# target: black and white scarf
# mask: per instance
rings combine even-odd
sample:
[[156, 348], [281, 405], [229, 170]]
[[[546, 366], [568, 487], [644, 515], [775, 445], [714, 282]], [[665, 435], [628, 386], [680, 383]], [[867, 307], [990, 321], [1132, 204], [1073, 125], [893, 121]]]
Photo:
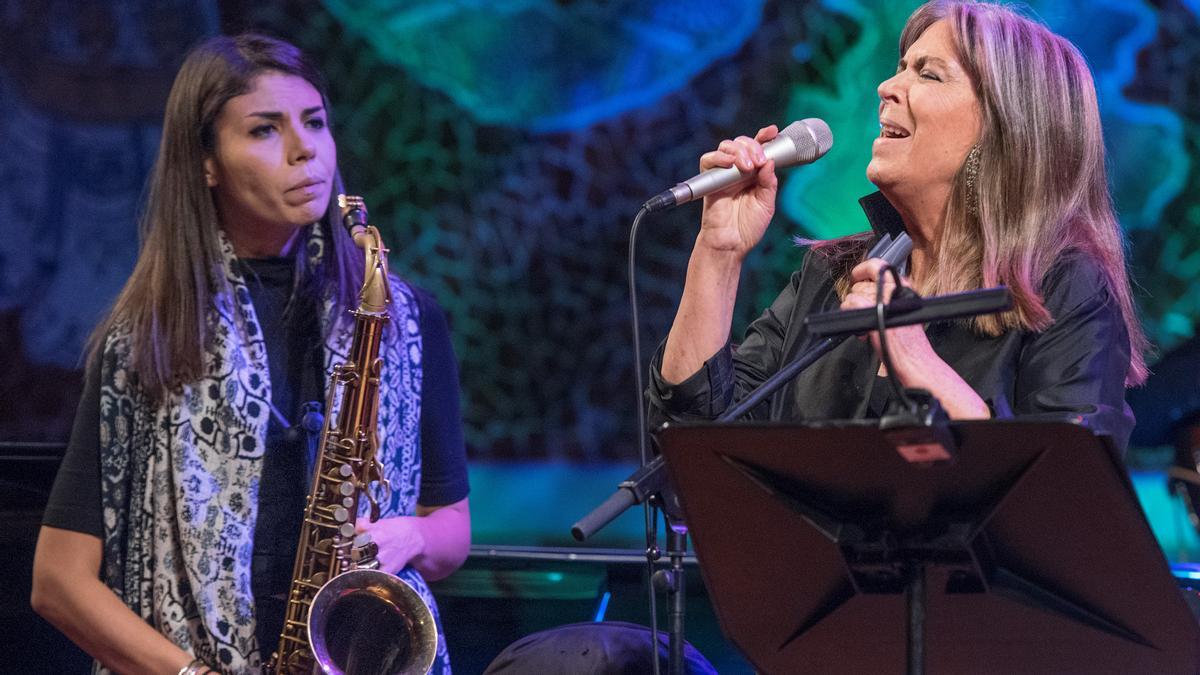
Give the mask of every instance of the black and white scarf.
[[[255, 637], [255, 611], [251, 586], [251, 556], [271, 398], [266, 349], [247, 287], [234, 262], [232, 247], [221, 237], [228, 291], [217, 294], [208, 314], [209, 339], [201, 378], [154, 404], [130, 381], [129, 335], [118, 328], [107, 337], [103, 353], [100, 404], [100, 442], [104, 531], [104, 577], [108, 585], [130, 608], [184, 650], [226, 673], [259, 672], [260, 648]], [[383, 517], [414, 515], [420, 482], [421, 340], [417, 302], [408, 286], [393, 277], [391, 317], [383, 336], [379, 416], [380, 454], [393, 490], [379, 499]], [[348, 358], [353, 326], [348, 316], [334, 316], [334, 303], [327, 297], [322, 314], [325, 372]], [[421, 575], [410, 567], [398, 575], [417, 589], [438, 616], [435, 603]], [[318, 226], [309, 228], [306, 251], [314, 265], [322, 259], [324, 241]], [[444, 638], [440, 640], [433, 673], [450, 672]], [[262, 651], [268, 655], [275, 645], [264, 645]]]

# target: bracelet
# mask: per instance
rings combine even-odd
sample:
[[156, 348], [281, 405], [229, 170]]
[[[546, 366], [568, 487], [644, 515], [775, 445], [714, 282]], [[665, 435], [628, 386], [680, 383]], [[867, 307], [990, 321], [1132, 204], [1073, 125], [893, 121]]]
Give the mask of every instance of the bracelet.
[[197, 658], [188, 663], [179, 670], [176, 675], [201, 675], [202, 673], [209, 672], [209, 668], [207, 666], [201, 659]]

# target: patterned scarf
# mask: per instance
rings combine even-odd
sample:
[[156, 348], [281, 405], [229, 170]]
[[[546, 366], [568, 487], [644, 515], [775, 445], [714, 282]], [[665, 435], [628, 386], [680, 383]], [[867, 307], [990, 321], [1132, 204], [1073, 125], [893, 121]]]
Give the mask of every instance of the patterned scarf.
[[[261, 665], [251, 585], [251, 556], [271, 399], [266, 349], [249, 292], [239, 272], [228, 240], [221, 238], [228, 292], [218, 293], [208, 315], [209, 337], [201, 378], [155, 404], [130, 382], [130, 341], [127, 332], [117, 328], [107, 337], [102, 360], [100, 408], [100, 441], [104, 530], [104, 577], [109, 587], [136, 613], [184, 650], [226, 673], [257, 673]], [[421, 338], [415, 298], [406, 284], [392, 278], [393, 303], [380, 350], [384, 365], [380, 390], [379, 424], [380, 454], [393, 489], [387, 499], [379, 495], [382, 517], [414, 515], [420, 481]], [[349, 316], [335, 316], [332, 298], [325, 299], [322, 315], [325, 372], [347, 359], [353, 337]], [[313, 267], [321, 261], [325, 244], [319, 226], [309, 227], [306, 250]], [[438, 616], [433, 599], [420, 575], [409, 566], [398, 575], [417, 589]], [[444, 638], [433, 671], [450, 673]], [[269, 655], [276, 645], [263, 645], [263, 656]], [[98, 663], [94, 672], [107, 672]]]

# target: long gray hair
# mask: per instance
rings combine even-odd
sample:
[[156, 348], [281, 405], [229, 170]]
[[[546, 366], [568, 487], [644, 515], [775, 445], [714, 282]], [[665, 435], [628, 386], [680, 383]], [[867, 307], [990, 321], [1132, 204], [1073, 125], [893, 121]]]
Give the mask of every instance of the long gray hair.
[[[1093, 258], [1106, 275], [1112, 299], [1117, 303], [1130, 337], [1131, 364], [1126, 376], [1127, 386], [1142, 383], [1148, 373], [1143, 355], [1148, 344], [1136, 315], [1126, 268], [1123, 236], [1111, 202], [1105, 165], [1105, 148], [1094, 82], [1082, 54], [1069, 41], [1007, 7], [993, 3], [956, 0], [933, 0], [916, 9], [903, 28], [899, 46], [900, 57], [933, 24], [944, 19], [951, 27], [958, 58], [970, 77], [981, 106], [983, 120], [975, 194], [969, 194], [966, 162], [959, 171], [948, 202], [945, 222], [934, 265], [920, 284], [922, 291], [939, 294], [1005, 284], [1013, 291], [1014, 310], [973, 319], [973, 326], [984, 335], [997, 335], [1011, 329], [1044, 330], [1053, 320], [1041, 297], [1041, 285], [1051, 267], [1063, 255], [1074, 250]], [[843, 258], [849, 247], [831, 242], [830, 255]], [[838, 288], [850, 285], [843, 277]]]

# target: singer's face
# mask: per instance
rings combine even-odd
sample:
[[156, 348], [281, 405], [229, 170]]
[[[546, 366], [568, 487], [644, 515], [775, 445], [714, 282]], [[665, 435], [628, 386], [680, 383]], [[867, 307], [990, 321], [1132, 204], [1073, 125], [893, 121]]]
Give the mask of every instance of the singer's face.
[[954, 178], [970, 150], [980, 137], [982, 112], [970, 78], [958, 59], [949, 23], [943, 20], [933, 24], [910, 47], [899, 63], [896, 74], [879, 85], [881, 134], [873, 142], [872, 159], [867, 168], [867, 177], [888, 195], [902, 198], [947, 196]]
[[215, 152], [205, 160], [206, 177], [212, 189], [220, 220], [238, 255], [251, 256], [279, 255], [289, 247], [299, 228], [320, 219], [328, 207], [336, 163], [336, 147], [326, 121], [327, 115], [321, 95], [309, 82], [302, 78], [273, 71], [256, 76], [251, 92], [232, 98], [224, 105], [215, 122]]

